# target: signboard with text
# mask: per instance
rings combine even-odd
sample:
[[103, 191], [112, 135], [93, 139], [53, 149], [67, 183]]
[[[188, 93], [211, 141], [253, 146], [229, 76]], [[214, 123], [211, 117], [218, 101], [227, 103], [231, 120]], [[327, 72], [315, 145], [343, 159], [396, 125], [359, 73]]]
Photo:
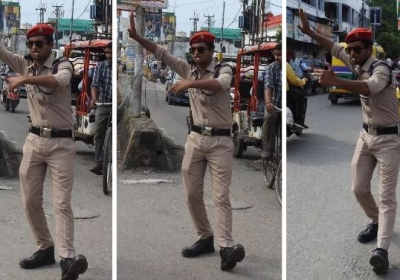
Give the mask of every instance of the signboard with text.
[[379, 26], [381, 25], [381, 7], [370, 7], [370, 25]]
[[133, 11], [137, 8], [136, 7], [140, 6], [146, 9], [166, 9], [168, 6], [168, 0], [117, 0], [117, 9], [125, 11]]

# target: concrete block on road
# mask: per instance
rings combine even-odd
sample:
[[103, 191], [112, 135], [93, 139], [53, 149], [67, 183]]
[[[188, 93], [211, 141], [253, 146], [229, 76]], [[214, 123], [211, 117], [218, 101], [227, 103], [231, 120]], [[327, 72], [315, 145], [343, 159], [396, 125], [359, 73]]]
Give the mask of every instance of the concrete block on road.
[[153, 120], [143, 116], [140, 118], [134, 118], [131, 113], [127, 111], [120, 123], [118, 129], [118, 142], [121, 158], [121, 167], [125, 169], [149, 167], [162, 171], [176, 171], [180, 169], [184, 151], [183, 147], [177, 145], [160, 130], [156, 126]]
[[18, 177], [19, 172], [19, 168], [22, 157], [22, 151], [18, 150], [15, 146], [6, 136], [3, 132], [0, 132], [0, 177], [9, 178], [13, 178]]

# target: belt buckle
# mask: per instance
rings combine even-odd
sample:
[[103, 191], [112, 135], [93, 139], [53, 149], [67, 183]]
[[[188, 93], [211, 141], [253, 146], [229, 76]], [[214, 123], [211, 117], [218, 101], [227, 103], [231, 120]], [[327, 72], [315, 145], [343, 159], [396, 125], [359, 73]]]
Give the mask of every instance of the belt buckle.
[[204, 126], [202, 127], [201, 128], [201, 135], [206, 136], [211, 136], [212, 128], [213, 127]]
[[38, 136], [45, 138], [51, 138], [51, 133], [52, 129], [48, 128], [40, 128], [40, 135]]
[[368, 133], [372, 135], [377, 135], [377, 128], [372, 126], [368, 126]]

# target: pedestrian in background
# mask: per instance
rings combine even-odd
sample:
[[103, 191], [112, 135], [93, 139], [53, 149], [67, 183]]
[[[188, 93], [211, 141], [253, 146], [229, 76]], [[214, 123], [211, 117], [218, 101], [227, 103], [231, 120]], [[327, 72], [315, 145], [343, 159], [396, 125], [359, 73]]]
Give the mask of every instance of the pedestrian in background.
[[186, 201], [195, 227], [200, 239], [191, 246], [183, 249], [182, 255], [188, 258], [214, 252], [214, 233], [208, 219], [203, 197], [204, 177], [207, 165], [210, 165], [215, 212], [216, 236], [217, 242], [220, 247], [221, 269], [225, 271], [233, 269], [237, 263], [242, 261], [245, 256], [245, 251], [242, 245], [234, 243], [232, 236], [232, 210], [229, 195], [232, 174], [233, 154], [233, 143], [231, 139], [231, 129], [232, 122], [230, 105], [230, 88], [232, 77], [232, 69], [228, 66], [221, 66], [218, 77], [214, 77], [215, 73], [216, 62], [213, 58], [215, 36], [208, 32], [202, 31], [193, 35], [189, 42], [194, 65], [190, 64], [186, 61], [173, 56], [162, 47], [144, 38], [136, 33], [133, 13], [130, 14], [130, 23], [129, 36], [140, 44], [148, 51], [155, 54], [156, 59], [161, 60], [183, 78], [172, 86], [171, 92], [175, 94], [187, 89], [190, 94], [190, 102], [193, 115], [193, 124], [185, 146], [185, 153], [182, 165], [183, 184], [186, 190]]
[[109, 42], [104, 50], [106, 56], [106, 60], [99, 62], [94, 69], [92, 80], [91, 95], [92, 98], [91, 103], [91, 107], [96, 109], [95, 116], [94, 147], [95, 145], [95, 165], [89, 171], [99, 175], [103, 175], [103, 149], [106, 131], [107, 129], [109, 117], [112, 111], [112, 42]]
[[281, 42], [274, 47], [273, 54], [275, 58], [275, 61], [268, 65], [264, 81], [264, 93], [265, 107], [266, 115], [263, 122], [263, 141], [264, 145], [262, 157], [265, 159], [269, 160], [274, 156], [276, 130], [276, 126], [281, 124], [281, 112], [276, 111], [275, 106], [282, 109], [282, 47]]
[[[370, 259], [370, 263], [377, 274], [385, 274], [389, 270], [388, 252], [395, 221], [397, 204], [396, 191], [400, 162], [399, 158], [400, 148], [400, 137], [399, 132], [400, 117], [398, 113], [398, 102], [395, 88], [391, 82], [391, 72], [388, 66], [373, 56], [373, 34], [369, 29], [357, 28], [348, 33], [345, 39], [347, 46], [346, 50], [345, 48], [327, 38], [312, 31], [304, 11], [300, 8], [301, 30], [329, 51], [336, 57], [343, 61], [348, 68], [357, 72], [359, 80], [347, 80], [336, 77], [330, 65], [328, 70], [316, 70], [319, 75], [319, 82], [325, 86], [336, 86], [352, 92], [359, 93], [361, 102], [364, 122], [355, 150], [351, 164], [352, 170], [352, 188], [357, 200], [371, 221], [367, 228], [358, 235], [358, 242], [363, 243], [369, 242], [377, 238], [377, 246]], [[371, 179], [376, 165], [378, 165], [379, 171], [378, 197], [379, 205], [378, 207], [371, 193]]]
[[16, 72], [19, 76], [6, 78], [10, 91], [26, 83], [28, 103], [32, 125], [23, 148], [23, 156], [19, 172], [20, 178], [22, 199], [25, 212], [35, 238], [38, 249], [31, 257], [22, 259], [19, 264], [23, 269], [31, 269], [55, 263], [54, 252], [54, 243], [47, 225], [46, 217], [43, 208], [43, 183], [48, 169], [51, 175], [53, 201], [56, 229], [56, 242], [58, 254], [61, 258], [62, 280], [73, 280], [86, 271], [88, 264], [86, 258], [82, 255], [77, 255], [73, 245], [74, 239], [74, 219], [71, 207], [71, 194], [73, 186], [73, 178], [75, 153], [76, 149], [72, 131], [74, 122], [72, 116], [70, 83], [73, 72], [71, 63], [64, 58], [57, 64], [53, 65], [54, 60], [51, 51], [54, 46], [53, 39], [54, 28], [46, 24], [38, 24], [30, 29], [27, 34], [27, 45], [30, 52], [29, 56], [23, 57], [10, 52], [0, 46], [0, 59]]

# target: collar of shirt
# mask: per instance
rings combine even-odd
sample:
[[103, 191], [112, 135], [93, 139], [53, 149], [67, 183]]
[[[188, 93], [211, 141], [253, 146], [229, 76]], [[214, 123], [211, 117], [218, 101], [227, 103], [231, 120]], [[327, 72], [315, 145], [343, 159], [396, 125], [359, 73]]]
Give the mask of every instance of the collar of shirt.
[[[210, 63], [206, 69], [204, 70], [214, 73], [216, 64], [217, 64], [215, 60], [216, 59], [212, 59]], [[200, 73], [199, 68], [198, 70], [198, 65], [196, 65], [196, 66], [192, 71], [192, 73], [196, 72], [196, 71]]]
[[[52, 55], [49, 55], [48, 59], [47, 59], [43, 65], [44, 66], [50, 69], [52, 68], [54, 59], [53, 59]], [[33, 68], [35, 65], [35, 60], [32, 60], [31, 64], [28, 65], [28, 68]]]
[[364, 71], [362, 72], [368, 72], [371, 66], [375, 61], [376, 59], [371, 55], [363, 65], [363, 66], [358, 69], [360, 69]]

